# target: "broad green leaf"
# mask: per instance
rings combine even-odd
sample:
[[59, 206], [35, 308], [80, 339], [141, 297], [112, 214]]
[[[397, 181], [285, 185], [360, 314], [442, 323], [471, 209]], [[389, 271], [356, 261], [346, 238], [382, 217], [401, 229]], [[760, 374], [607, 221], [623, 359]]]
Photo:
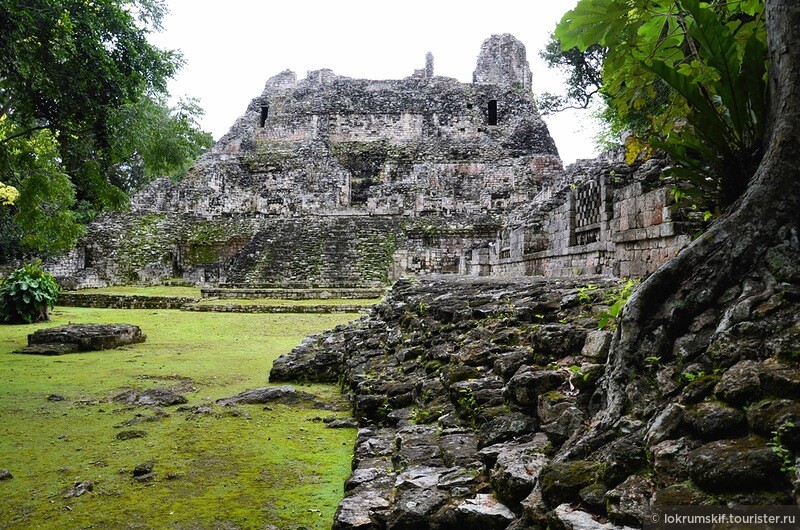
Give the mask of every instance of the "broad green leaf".
[[725, 147], [724, 133], [728, 129], [727, 125], [701, 91], [698, 85], [688, 76], [679, 73], [662, 62], [656, 61], [647, 66], [686, 99], [693, 111], [697, 113], [697, 118], [692, 125], [699, 126], [710, 131], [716, 131], [716, 139], [714, 134], [705, 134], [716, 147]]
[[745, 129], [745, 117], [748, 111], [746, 99], [746, 95], [737, 92], [737, 86], [741, 68], [741, 63], [738, 56], [736, 40], [732, 36], [729, 30], [710, 8], [702, 8], [697, 0], [680, 0], [682, 4], [691, 14], [694, 20], [688, 22], [689, 35], [699, 43], [698, 52], [704, 60], [720, 74], [720, 82], [715, 86], [717, 94], [721, 97], [722, 103], [729, 110], [734, 131], [738, 137], [742, 136]]
[[767, 51], [765, 45], [754, 33], [747, 42], [742, 60], [742, 74], [739, 79], [738, 90], [742, 91], [748, 95], [748, 102], [752, 125], [750, 142], [757, 142], [763, 136], [767, 112], [767, 74], [766, 63]]
[[623, 29], [629, 8], [625, 2], [617, 0], [582, 0], [575, 8], [564, 15], [554, 34], [562, 42], [562, 49], [566, 50], [576, 47], [583, 51], [593, 44], [607, 45], [606, 36]]

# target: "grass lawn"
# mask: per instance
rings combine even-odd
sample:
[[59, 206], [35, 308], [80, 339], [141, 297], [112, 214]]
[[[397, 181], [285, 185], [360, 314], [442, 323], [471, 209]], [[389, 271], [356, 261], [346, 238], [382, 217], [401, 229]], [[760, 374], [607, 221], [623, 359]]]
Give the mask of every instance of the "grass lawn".
[[[357, 317], [352, 314], [232, 314], [183, 312], [175, 310], [124, 310], [57, 308], [50, 323], [30, 326], [0, 326], [0, 468], [8, 468], [15, 478], [0, 482], [0, 529], [261, 529], [271, 524], [280, 529], [328, 529], [350, 467], [355, 429], [326, 429], [317, 418], [350, 414], [333, 386], [315, 385], [302, 388], [338, 404], [338, 412], [297, 405], [241, 405], [234, 408], [214, 406], [214, 400], [265, 385], [272, 361], [306, 336]], [[69, 323], [123, 322], [139, 325], [149, 337], [145, 343], [115, 350], [48, 357], [11, 354], [25, 343], [26, 335], [39, 327]], [[189, 406], [211, 407], [209, 412], [177, 411], [175, 407], [163, 407], [168, 416], [160, 418], [154, 409], [113, 403], [110, 398], [128, 389], [142, 390], [167, 386], [189, 398]], [[154, 480], [136, 483], [131, 470], [142, 462], [153, 462]], [[80, 481], [92, 481], [94, 490], [77, 497], [65, 496]], [[115, 436], [127, 428], [146, 431], [145, 437], [122, 441]], [[50, 394], [62, 394], [64, 401], [48, 401]]]
[[203, 299], [195, 305], [254, 305], [277, 306], [339, 306], [346, 305], [361, 306], [368, 307], [377, 304], [381, 300], [380, 298], [368, 299], [306, 299], [296, 300], [282, 299], [257, 298], [253, 299]]
[[157, 286], [117, 286], [98, 288], [82, 289], [74, 292], [85, 294], [131, 295], [148, 296], [181, 297], [195, 298], [199, 299], [201, 296], [201, 291], [199, 287], [169, 286], [159, 285]]

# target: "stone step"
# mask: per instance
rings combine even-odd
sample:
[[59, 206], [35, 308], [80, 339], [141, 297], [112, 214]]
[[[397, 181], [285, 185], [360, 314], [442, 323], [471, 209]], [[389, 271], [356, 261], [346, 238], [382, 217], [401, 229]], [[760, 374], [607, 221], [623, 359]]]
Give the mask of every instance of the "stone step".
[[203, 299], [215, 298], [238, 299], [262, 299], [266, 298], [273, 299], [299, 300], [320, 299], [362, 299], [381, 298], [385, 293], [385, 288], [313, 288], [303, 289], [281, 288], [236, 288], [219, 287], [201, 289], [201, 295]]
[[277, 305], [220, 303], [218, 304], [187, 304], [180, 309], [186, 311], [209, 312], [255, 313], [288, 314], [286, 313], [297, 314], [358, 313], [368, 313], [371, 306], [351, 304], [345, 305], [327, 305], [323, 304], [311, 305]]
[[[98, 294], [92, 293], [64, 293], [58, 298], [57, 306], [121, 309], [178, 309], [186, 311], [213, 312], [257, 313], [367, 313], [372, 305], [371, 300], [383, 295], [383, 290], [367, 291], [361, 290], [358, 294], [370, 296], [348, 297], [333, 295], [326, 298], [320, 297], [302, 297], [294, 298], [270, 296], [266, 297], [243, 297], [236, 298], [228, 296], [224, 299], [208, 298], [203, 302], [199, 299], [180, 297]], [[262, 301], [271, 299], [280, 300], [317, 300], [321, 303], [303, 305], [288, 303], [273, 304], [257, 303], [242, 303], [237, 301], [247, 299]], [[325, 299], [330, 299], [345, 298], [353, 301], [353, 303], [343, 304], [325, 303]], [[51, 354], [60, 354], [66, 352], [55, 352]]]
[[57, 302], [59, 306], [124, 309], [179, 309], [186, 304], [198, 301], [196, 298], [184, 297], [129, 295], [123, 295], [92, 293], [68, 292], [59, 294]]

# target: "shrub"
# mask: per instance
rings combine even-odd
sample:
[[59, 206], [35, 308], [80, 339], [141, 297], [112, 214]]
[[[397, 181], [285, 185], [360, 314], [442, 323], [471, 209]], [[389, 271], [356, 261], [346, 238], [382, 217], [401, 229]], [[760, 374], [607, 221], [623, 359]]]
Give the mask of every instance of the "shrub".
[[52, 275], [44, 271], [39, 260], [25, 265], [11, 273], [0, 285], [0, 321], [11, 324], [41, 322], [49, 320], [49, 310], [53, 308], [59, 292], [59, 287]]

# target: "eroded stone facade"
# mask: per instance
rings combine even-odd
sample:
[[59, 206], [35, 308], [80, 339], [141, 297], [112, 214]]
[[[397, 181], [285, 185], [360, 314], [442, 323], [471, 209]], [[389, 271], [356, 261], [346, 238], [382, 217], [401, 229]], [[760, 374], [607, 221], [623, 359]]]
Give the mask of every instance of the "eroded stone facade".
[[472, 84], [434, 75], [432, 54], [427, 55], [424, 67], [406, 79], [377, 81], [345, 78], [325, 69], [309, 72], [303, 80], [289, 70], [272, 77], [227, 134], [191, 168], [181, 183], [158, 180], [131, 199], [131, 213], [105, 215], [92, 225], [83, 245], [51, 266], [52, 271], [76, 287], [121, 283], [156, 283], [176, 275], [201, 286], [226, 283], [278, 286], [373, 286], [409, 273], [512, 274], [554, 275], [597, 273], [637, 276], [649, 272], [676, 252], [685, 241], [678, 236], [667, 209], [668, 196], [625, 165], [609, 159], [578, 164], [564, 171], [552, 139], [533, 102], [531, 74], [523, 44], [509, 34], [492, 36], [482, 44]]

